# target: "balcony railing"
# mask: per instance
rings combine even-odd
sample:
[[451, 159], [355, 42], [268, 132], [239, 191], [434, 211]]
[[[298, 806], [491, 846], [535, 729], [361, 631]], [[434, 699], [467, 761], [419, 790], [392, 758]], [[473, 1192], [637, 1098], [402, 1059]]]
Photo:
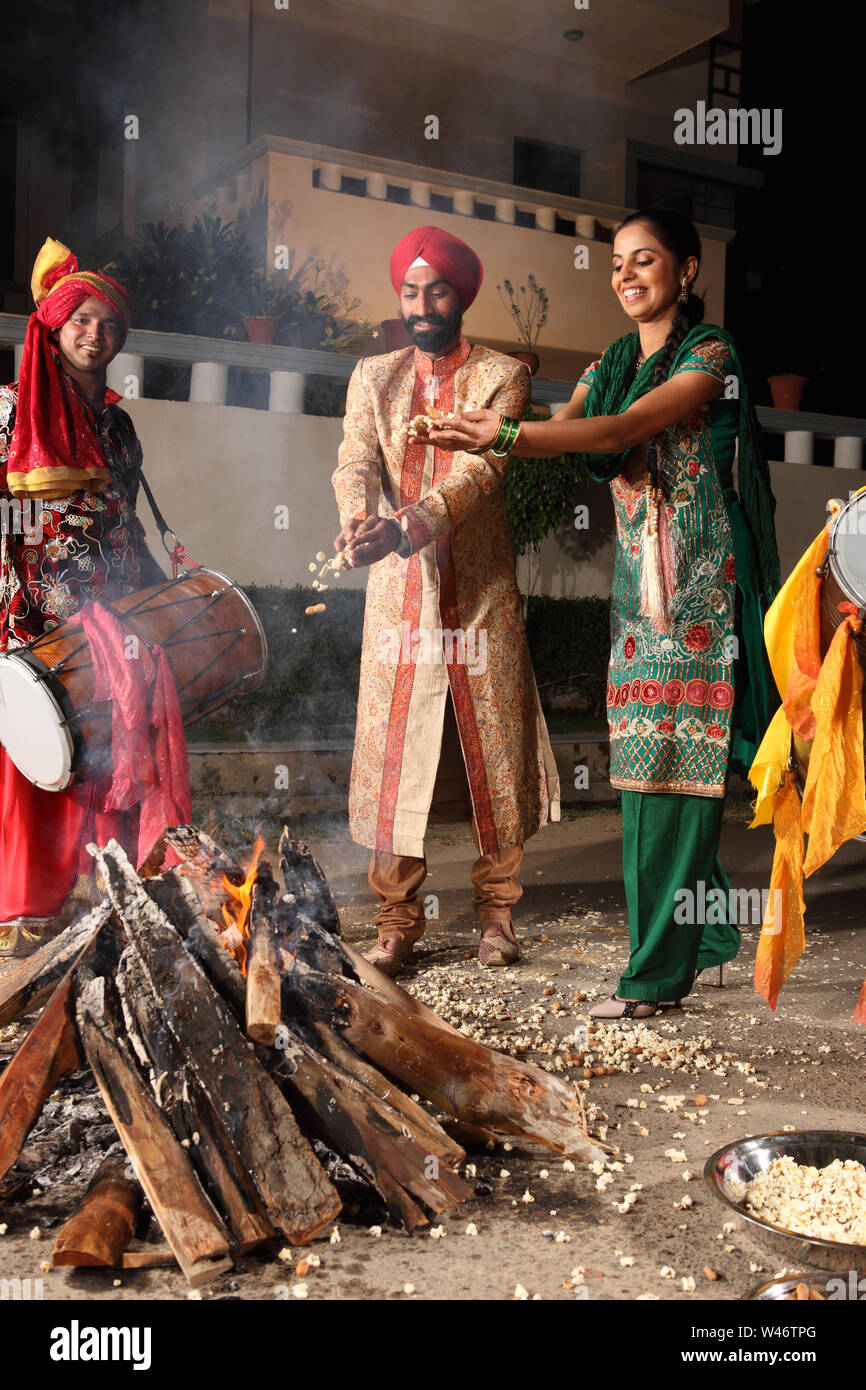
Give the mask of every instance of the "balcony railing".
[[[129, 399], [145, 396], [145, 362], [166, 363], [191, 367], [188, 401], [199, 404], [226, 405], [229, 369], [266, 374], [269, 378], [268, 410], [304, 414], [304, 391], [307, 378], [314, 375], [346, 384], [358, 359], [351, 355], [132, 329], [123, 348], [109, 368], [109, 385]], [[866, 437], [866, 420], [758, 407], [757, 414], [765, 433], [784, 436], [784, 462], [812, 464], [814, 439], [833, 439], [835, 468], [860, 469], [863, 465], [863, 442]], [[532, 403], [554, 409], [571, 398], [573, 382], [533, 379]], [[16, 377], [27, 324], [25, 316], [1, 313], [0, 318], [0, 346], [14, 347]]]

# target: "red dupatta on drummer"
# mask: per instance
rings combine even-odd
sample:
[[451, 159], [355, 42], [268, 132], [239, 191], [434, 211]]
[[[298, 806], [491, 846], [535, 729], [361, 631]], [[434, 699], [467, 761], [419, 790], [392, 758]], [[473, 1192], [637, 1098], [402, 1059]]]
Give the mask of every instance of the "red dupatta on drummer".
[[[81, 609], [80, 622], [91, 649], [94, 665], [94, 702], [111, 701], [111, 783], [104, 791], [103, 810], [127, 812], [140, 805], [137, 864], [142, 864], [165, 827], [190, 822], [191, 814], [189, 770], [181, 711], [172, 673], [165, 651], [157, 644], [148, 651], [136, 636], [131, 635], [110, 610], [95, 601]], [[131, 657], [127, 643], [136, 642], [135, 655]]]

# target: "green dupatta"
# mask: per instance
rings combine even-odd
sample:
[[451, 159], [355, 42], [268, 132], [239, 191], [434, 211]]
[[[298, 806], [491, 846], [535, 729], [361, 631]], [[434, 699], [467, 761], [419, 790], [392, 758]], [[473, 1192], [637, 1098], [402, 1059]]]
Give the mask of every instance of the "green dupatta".
[[[737, 490], [742, 508], [754, 541], [762, 610], [766, 611], [782, 584], [773, 518], [775, 507], [768, 466], [762, 448], [760, 426], [751, 401], [738, 353], [730, 333], [715, 325], [701, 323], [687, 333], [673, 359], [671, 373], [678, 367], [696, 344], [708, 338], [719, 339], [727, 345], [739, 386], [739, 415], [737, 477]], [[584, 406], [585, 417], [620, 414], [651, 389], [658, 353], [652, 355], [635, 374], [635, 366], [639, 353], [639, 334], [635, 331], [615, 341], [605, 352], [598, 366]], [[625, 468], [628, 456], [627, 451], [618, 455], [580, 454], [581, 459], [595, 481], [609, 481]]]

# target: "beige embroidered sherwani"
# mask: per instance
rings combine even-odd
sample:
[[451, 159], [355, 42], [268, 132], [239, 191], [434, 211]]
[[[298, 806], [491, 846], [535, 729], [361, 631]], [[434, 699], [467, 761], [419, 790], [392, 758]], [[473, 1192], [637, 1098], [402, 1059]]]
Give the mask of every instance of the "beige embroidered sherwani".
[[342, 525], [352, 517], [378, 515], [404, 520], [413, 553], [407, 560], [393, 553], [371, 567], [368, 581], [355, 744], [349, 804], [351, 838], [372, 849], [420, 858], [439, 760], [446, 701], [450, 688], [482, 852], [488, 854], [521, 843], [549, 820], [559, 820], [559, 785], [531, 667], [515, 574], [515, 554], [501, 483], [507, 461], [463, 452], [452, 454], [408, 439], [409, 421], [433, 402], [442, 413], [486, 407], [520, 418], [530, 397], [527, 368], [501, 353], [462, 340], [452, 354], [434, 361], [413, 348], [360, 360], [349, 383], [343, 441], [333, 479]]

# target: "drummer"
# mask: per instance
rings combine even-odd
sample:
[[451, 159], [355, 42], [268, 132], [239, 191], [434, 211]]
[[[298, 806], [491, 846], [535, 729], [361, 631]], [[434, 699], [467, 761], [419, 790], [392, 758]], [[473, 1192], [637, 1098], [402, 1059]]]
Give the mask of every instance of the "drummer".
[[[106, 385], [106, 368], [122, 347], [130, 324], [130, 304], [125, 290], [109, 276], [81, 271], [69, 248], [49, 238], [37, 256], [31, 283], [37, 310], [29, 319], [18, 383], [0, 388], [0, 495], [5, 523], [0, 540], [0, 652], [12, 650], [59, 626], [89, 600], [107, 601], [165, 580], [147, 547], [135, 509], [141, 466], [141, 447], [130, 418], [118, 405], [121, 397]], [[83, 783], [61, 792], [46, 792], [30, 784], [0, 748], [0, 955], [27, 955], [53, 927], [79, 875], [93, 864], [83, 847], [94, 837], [103, 843], [112, 835], [130, 849], [135, 842], [135, 813], [103, 810], [94, 784]]]

